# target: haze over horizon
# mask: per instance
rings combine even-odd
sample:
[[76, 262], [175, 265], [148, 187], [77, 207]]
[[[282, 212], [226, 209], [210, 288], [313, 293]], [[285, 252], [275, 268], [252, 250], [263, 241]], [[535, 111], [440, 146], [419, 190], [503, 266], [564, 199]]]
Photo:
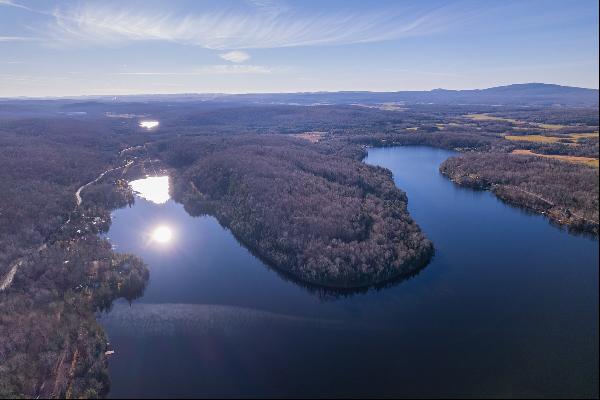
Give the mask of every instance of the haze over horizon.
[[[433, 94], [437, 91], [442, 91], [450, 93], [460, 93], [481, 91], [483, 93], [493, 89], [511, 88], [521, 86], [526, 86], [530, 87], [539, 85], [554, 88], [559, 88], [590, 91], [598, 91], [598, 89], [558, 85], [549, 83], [533, 82], [519, 83], [483, 88], [450, 89], [442, 88], [438, 88], [423, 90], [401, 91], [403, 90], [393, 91], [346, 90], [330, 91], [325, 90], [319, 91], [286, 91], [272, 92], [268, 91], [258, 92], [177, 92], [151, 93], [145, 93], [107, 94], [88, 94], [66, 95], [28, 96], [0, 96], [0, 100], [34, 100], [38, 99], [43, 100], [50, 100], [86, 98], [138, 97], [155, 96], [181, 97], [190, 96], [190, 98], [196, 97], [207, 97], [214, 96], [219, 98], [227, 96], [243, 96], [248, 95], [267, 96], [263, 98], [268, 100], [270, 95], [319, 95], [353, 93], [360, 94], [379, 93], [383, 94], [422, 93], [424, 94], [429, 93]], [[556, 92], [552, 94], [547, 91], [546, 96], [554, 95], [560, 96], [565, 93]], [[536, 95], [530, 92], [529, 95]]]
[[193, 93], [259, 93], [337, 91], [390, 91], [445, 89], [480, 89], [518, 83], [539, 82], [598, 89], [598, 4], [594, 1], [562, 1], [498, 2], [450, 1], [404, 2], [384, 1], [366, 4], [358, 1], [298, 2], [261, 0], [229, 1], [117, 2], [0, 0], [0, 97], [41, 97], [64, 96]]

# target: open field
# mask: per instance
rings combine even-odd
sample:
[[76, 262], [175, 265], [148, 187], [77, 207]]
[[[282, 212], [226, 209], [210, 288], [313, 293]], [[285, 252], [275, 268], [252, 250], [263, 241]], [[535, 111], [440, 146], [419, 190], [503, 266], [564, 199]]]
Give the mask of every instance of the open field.
[[580, 139], [593, 138], [597, 138], [599, 137], [599, 133], [600, 132], [596, 131], [592, 133], [581, 133], [573, 134], [569, 135], [574, 139], [576, 140]]
[[536, 124], [536, 126], [542, 129], [549, 130], [559, 130], [564, 128], [568, 126], [565, 125], [555, 124], [539, 123], [541, 124]]
[[511, 141], [533, 142], [536, 143], [558, 143], [566, 139], [571, 139], [570, 136], [560, 137], [551, 136], [537, 135], [506, 135], [504, 138]]
[[599, 160], [594, 158], [586, 157], [581, 157], [558, 155], [548, 155], [535, 153], [530, 150], [514, 150], [511, 154], [526, 155], [531, 155], [540, 157], [551, 158], [566, 162], [575, 163], [581, 164], [596, 168], [599, 168]]
[[568, 127], [568, 125], [559, 124], [541, 123], [531, 122], [509, 118], [501, 117], [490, 115], [486, 113], [480, 114], [467, 114], [463, 116], [467, 118], [476, 121], [500, 121], [515, 124], [520, 126], [513, 128], [516, 130], [527, 129], [523, 126], [533, 127], [539, 129], [551, 131], [557, 131]]
[[494, 116], [487, 114], [483, 113], [485, 114], [466, 114], [465, 117], [476, 121], [500, 121], [512, 123], [517, 124], [521, 124], [525, 122], [514, 119]]
[[505, 139], [513, 141], [520, 141], [540, 143], [557, 143], [562, 142], [563, 144], [566, 138], [570, 143], [565, 144], [576, 143], [578, 139], [591, 138], [598, 138], [598, 132], [592, 133], [581, 133], [558, 136], [532, 135], [506, 135]]
[[306, 140], [312, 143], [318, 143], [323, 137], [326, 133], [327, 132], [303, 132], [305, 133], [295, 134], [291, 136], [301, 139]]

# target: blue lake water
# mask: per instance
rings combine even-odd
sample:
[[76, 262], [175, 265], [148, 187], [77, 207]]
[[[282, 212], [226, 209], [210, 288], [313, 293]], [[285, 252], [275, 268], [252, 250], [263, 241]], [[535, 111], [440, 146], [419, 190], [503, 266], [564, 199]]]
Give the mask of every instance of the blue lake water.
[[[569, 234], [549, 224], [543, 217], [529, 214], [500, 202], [492, 194], [458, 187], [438, 173], [439, 164], [455, 153], [424, 147], [371, 148], [365, 162], [392, 170], [396, 184], [408, 194], [410, 213], [437, 248], [433, 261], [415, 277], [376, 290], [342, 295], [312, 290], [286, 279], [257, 259], [212, 217], [191, 217], [172, 199], [161, 205], [139, 198], [133, 207], [115, 211], [108, 235], [118, 251], [131, 252], [145, 259], [152, 276], [144, 296], [131, 306], [121, 301], [102, 320], [116, 354], [110, 359], [111, 397], [354, 396], [424, 397], [433, 396], [598, 396], [598, 240]], [[153, 240], [157, 227], [169, 227], [169, 241]]]

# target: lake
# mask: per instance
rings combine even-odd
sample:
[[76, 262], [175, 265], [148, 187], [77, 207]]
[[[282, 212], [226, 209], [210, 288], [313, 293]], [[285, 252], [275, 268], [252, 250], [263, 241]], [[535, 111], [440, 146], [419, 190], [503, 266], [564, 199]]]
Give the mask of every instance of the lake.
[[408, 194], [410, 213], [437, 248], [433, 261], [415, 277], [380, 288], [358, 293], [319, 292], [288, 280], [258, 260], [212, 217], [189, 217], [181, 205], [165, 198], [155, 202], [138, 197], [133, 207], [115, 211], [108, 235], [117, 251], [136, 253], [147, 262], [152, 277], [143, 297], [131, 305], [118, 301], [111, 312], [101, 318], [116, 354], [110, 358], [111, 397], [129, 397], [352, 396], [387, 397], [470, 396], [598, 396], [598, 240], [569, 234], [549, 224], [546, 219], [506, 205], [489, 193], [460, 188], [439, 174], [438, 165], [455, 152], [425, 147], [371, 148], [365, 162], [392, 170], [396, 184]]

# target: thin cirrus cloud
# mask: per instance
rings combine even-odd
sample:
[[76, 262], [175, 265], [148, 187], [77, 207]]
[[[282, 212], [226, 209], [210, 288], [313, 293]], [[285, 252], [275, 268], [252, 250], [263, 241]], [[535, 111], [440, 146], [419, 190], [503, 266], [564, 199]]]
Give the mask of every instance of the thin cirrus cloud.
[[116, 75], [141, 76], [183, 76], [206, 75], [227, 75], [268, 74], [272, 73], [272, 69], [264, 66], [256, 65], [232, 65], [228, 64], [226, 65], [207, 65], [188, 71], [146, 71], [124, 72], [119, 73]]
[[[427, 11], [417, 10], [401, 3], [395, 6], [368, 12], [335, 11], [328, 13], [312, 13], [288, 7], [272, 7], [257, 6], [242, 10], [233, 8], [228, 9], [199, 11], [194, 13], [168, 12], [148, 7], [128, 8], [122, 3], [93, 2], [55, 9], [48, 33], [54, 41], [72, 44], [120, 45], [131, 41], [169, 41], [195, 45], [214, 50], [230, 50], [361, 43], [389, 40], [408, 36], [423, 35], [442, 31], [458, 21], [451, 8], [445, 7], [431, 8]], [[221, 55], [224, 59], [234, 62], [243, 59], [243, 54], [230, 52]]]
[[32, 10], [29, 7], [16, 3], [12, 0], [0, 0], [0, 5], [24, 9], [30, 11]]
[[18, 9], [25, 10], [29, 12], [40, 14], [48, 16], [52, 16], [53, 14], [51, 12], [44, 10], [30, 7], [26, 5], [20, 3], [13, 0], [0, 0], [0, 6], [10, 7]]
[[219, 58], [220, 57], [225, 60], [228, 61], [236, 63], [242, 63], [250, 59], [250, 55], [247, 53], [242, 51], [234, 50], [236, 51], [232, 51], [224, 53], [219, 54]]
[[42, 40], [40, 38], [32, 37], [12, 36], [0, 36], [0, 42], [23, 42], [34, 41], [38, 41]]

